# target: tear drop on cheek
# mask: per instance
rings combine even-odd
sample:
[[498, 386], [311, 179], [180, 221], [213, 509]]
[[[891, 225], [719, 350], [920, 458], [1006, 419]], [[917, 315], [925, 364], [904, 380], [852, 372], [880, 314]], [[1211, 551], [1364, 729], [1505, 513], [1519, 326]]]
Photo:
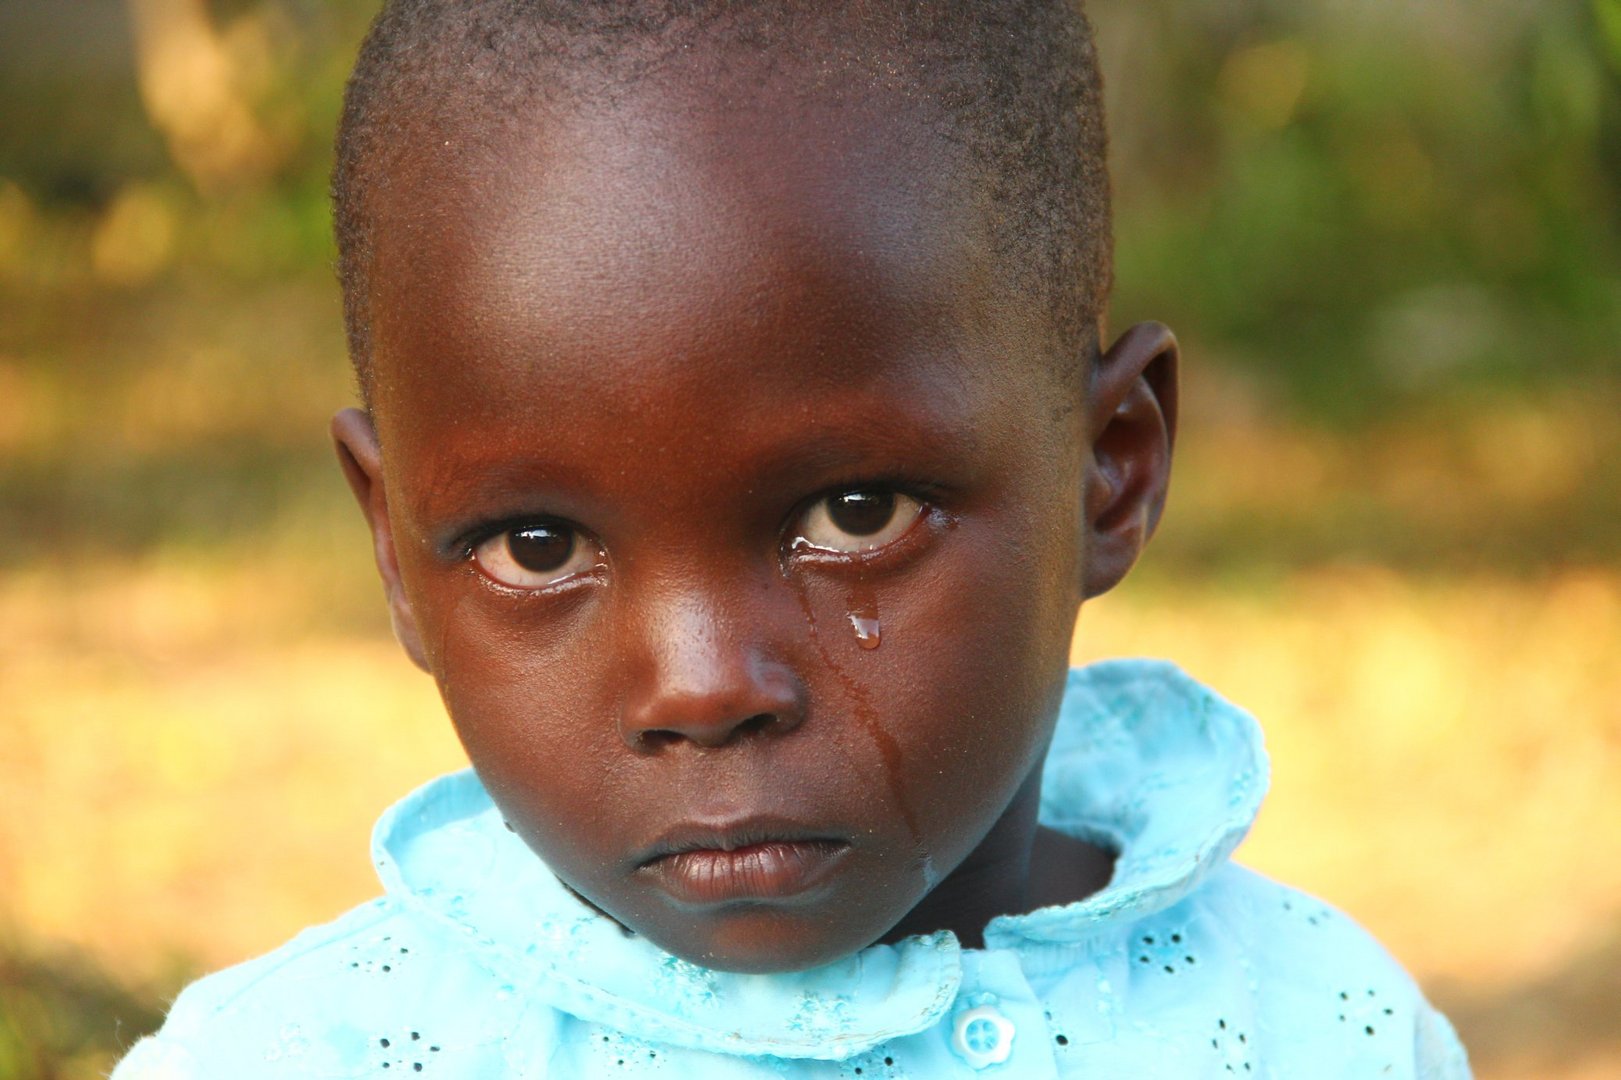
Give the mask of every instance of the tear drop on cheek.
[[853, 590], [848, 599], [849, 614], [848, 618], [859, 645], [866, 650], [876, 650], [881, 643], [881, 631], [875, 591], [863, 585]]
[[877, 649], [881, 643], [881, 627], [877, 618], [853, 612], [849, 614], [849, 619], [859, 644], [863, 649], [870, 650]]
[[[823, 662], [843, 686], [854, 718], [873, 741], [883, 766], [888, 787], [896, 808], [910, 833], [926, 878], [938, 882], [939, 877], [923, 845], [919, 824], [906, 799], [901, 777], [901, 749], [894, 736], [884, 729], [860, 685], [838, 662], [817, 631], [817, 622], [810, 598], [799, 579], [791, 577], [814, 645]], [[864, 648], [872, 649], [878, 646], [878, 616], [875, 596], [871, 589], [861, 585], [849, 599], [851, 623]], [[857, 620], [858, 616], [871, 620], [871, 644], [861, 637], [862, 629]]]

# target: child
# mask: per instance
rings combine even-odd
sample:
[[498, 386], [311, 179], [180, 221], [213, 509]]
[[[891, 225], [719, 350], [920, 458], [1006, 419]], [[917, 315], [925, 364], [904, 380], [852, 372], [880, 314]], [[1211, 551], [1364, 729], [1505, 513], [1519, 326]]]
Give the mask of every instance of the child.
[[366, 515], [399, 640], [437, 683], [474, 769], [431, 782], [382, 817], [373, 849], [387, 895], [259, 959], [195, 984], [116, 1077], [605, 1076], [1466, 1076], [1451, 1029], [1382, 950], [1340, 914], [1228, 862], [1259, 806], [1268, 768], [1253, 721], [1165, 664], [1129, 662], [1065, 671], [1077, 607], [1121, 580], [1154, 527], [1164, 500], [1176, 413], [1176, 342], [1161, 326], [1139, 326], [1099, 349], [1111, 258], [1098, 73], [1086, 21], [1064, 1], [393, 0], [367, 39], [346, 103], [335, 189], [349, 332], [366, 404], [333, 422], [343, 469]]

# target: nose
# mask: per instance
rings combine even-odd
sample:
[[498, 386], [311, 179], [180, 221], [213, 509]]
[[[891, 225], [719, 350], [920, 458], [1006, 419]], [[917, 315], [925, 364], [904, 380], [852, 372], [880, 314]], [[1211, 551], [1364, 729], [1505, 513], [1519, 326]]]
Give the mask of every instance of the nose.
[[631, 667], [619, 718], [621, 737], [630, 748], [647, 753], [681, 741], [712, 749], [745, 737], [781, 736], [801, 724], [804, 710], [804, 687], [791, 667], [771, 655], [763, 633], [765, 620], [689, 594], [644, 606], [633, 632], [639, 639], [629, 651], [639, 659]]

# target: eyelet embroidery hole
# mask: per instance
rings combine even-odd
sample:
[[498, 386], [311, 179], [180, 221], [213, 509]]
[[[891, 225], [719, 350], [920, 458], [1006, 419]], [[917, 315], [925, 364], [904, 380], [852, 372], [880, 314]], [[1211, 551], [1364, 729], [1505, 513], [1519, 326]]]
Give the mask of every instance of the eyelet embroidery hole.
[[1140, 934], [1137, 939], [1136, 960], [1138, 964], [1147, 967], [1158, 967], [1164, 974], [1175, 974], [1185, 966], [1197, 965], [1197, 957], [1190, 944], [1185, 930], [1161, 931]]
[[1250, 1050], [1246, 1032], [1230, 1027], [1225, 1018], [1218, 1018], [1216, 1032], [1210, 1040], [1211, 1049], [1223, 1060], [1224, 1070], [1229, 1073], [1253, 1073], [1253, 1065], [1248, 1056]]
[[428, 1042], [419, 1030], [408, 1030], [403, 1034], [383, 1035], [376, 1038], [376, 1047], [388, 1053], [378, 1064], [381, 1069], [391, 1071], [396, 1068], [417, 1073], [425, 1072], [427, 1063], [443, 1050], [439, 1044]]
[[1361, 1034], [1369, 1038], [1377, 1035], [1382, 1020], [1394, 1016], [1394, 1008], [1381, 1004], [1375, 989], [1369, 987], [1361, 994], [1346, 990], [1339, 991], [1338, 998], [1341, 1007], [1337, 1013], [1338, 1021], [1361, 1029]]

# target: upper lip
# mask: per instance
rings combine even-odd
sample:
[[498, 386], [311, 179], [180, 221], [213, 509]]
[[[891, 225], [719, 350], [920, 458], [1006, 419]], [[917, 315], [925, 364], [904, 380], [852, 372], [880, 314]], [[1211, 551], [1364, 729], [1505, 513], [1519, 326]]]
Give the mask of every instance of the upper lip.
[[695, 851], [730, 851], [769, 843], [825, 843], [848, 844], [847, 839], [824, 827], [816, 827], [781, 817], [762, 815], [721, 822], [692, 822], [679, 824], [665, 831], [635, 855], [636, 866], [642, 867], [668, 856]]

